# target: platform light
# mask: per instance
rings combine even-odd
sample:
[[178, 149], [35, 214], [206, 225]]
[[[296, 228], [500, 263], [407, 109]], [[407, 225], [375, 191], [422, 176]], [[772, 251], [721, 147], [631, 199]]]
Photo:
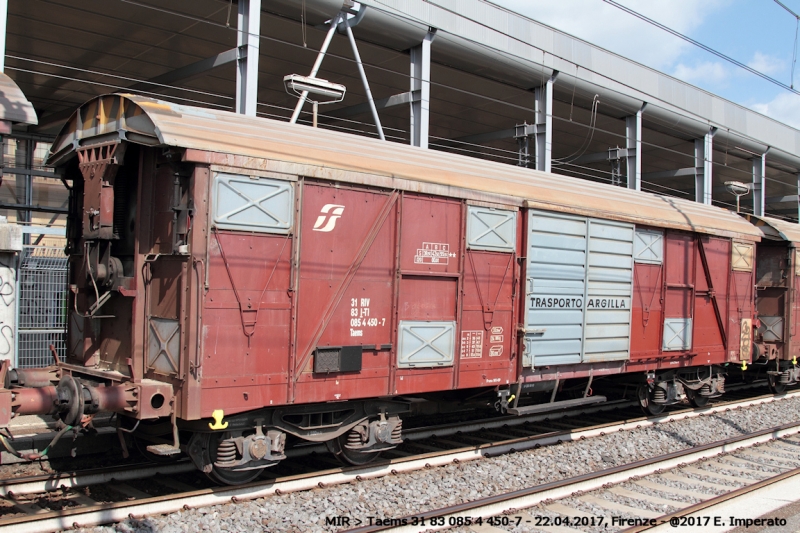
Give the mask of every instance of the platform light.
[[750, 184], [737, 181], [727, 181], [723, 183], [725, 184], [727, 190], [732, 194], [736, 196], [736, 212], [739, 213], [740, 211], [740, 197], [745, 195], [749, 193], [751, 189], [751, 185]]
[[[299, 75], [295, 74], [291, 74], [284, 77], [284, 84], [286, 91], [290, 94], [294, 93], [302, 99], [306, 99], [312, 102], [313, 106], [313, 126], [317, 127], [318, 104], [327, 104], [342, 102], [346, 92], [346, 86], [341, 84], [336, 84], [324, 79]], [[314, 95], [325, 99], [323, 102], [319, 99], [309, 98], [309, 95]]]

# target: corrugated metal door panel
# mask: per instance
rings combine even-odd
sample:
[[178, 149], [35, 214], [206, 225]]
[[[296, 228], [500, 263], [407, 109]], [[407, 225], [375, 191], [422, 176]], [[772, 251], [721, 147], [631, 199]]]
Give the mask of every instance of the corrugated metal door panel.
[[499, 251], [511, 251], [515, 250], [516, 234], [516, 221], [517, 215], [516, 211], [474, 206], [468, 206], [467, 231], [467, 248], [476, 250]]
[[528, 214], [527, 259], [526, 357], [532, 357], [533, 365], [571, 364], [580, 362], [583, 333], [583, 300], [585, 296], [587, 218], [532, 210]]
[[454, 359], [455, 335], [456, 322], [415, 321], [400, 321], [399, 325], [398, 368], [415, 368], [445, 366], [452, 366]]
[[592, 219], [589, 223], [589, 245], [587, 285], [583, 354], [583, 362], [626, 360], [630, 358], [630, 326], [633, 273], [633, 244], [634, 230], [633, 225]]
[[[294, 207], [293, 183], [278, 180], [223, 173], [217, 173], [214, 179], [213, 221], [216, 226], [223, 229], [277, 233], [287, 234], [292, 226]], [[328, 216], [320, 217], [320, 231], [331, 231], [324, 227], [323, 222], [333, 220], [340, 215], [345, 206], [330, 204], [325, 212]]]

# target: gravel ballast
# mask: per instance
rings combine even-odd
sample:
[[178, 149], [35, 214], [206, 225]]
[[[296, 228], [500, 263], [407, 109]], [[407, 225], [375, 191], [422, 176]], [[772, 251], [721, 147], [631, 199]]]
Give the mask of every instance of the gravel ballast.
[[[596, 471], [796, 421], [800, 410], [800, 398], [792, 398], [700, 417], [695, 417], [578, 441], [452, 465], [308, 491], [145, 518], [130, 520], [114, 525], [81, 529], [87, 532], [162, 532], [217, 531], [324, 532], [348, 529], [325, 524], [328, 517], [349, 517], [353, 527], [359, 519], [364, 525], [375, 519], [397, 518]], [[765, 465], [765, 475], [774, 469]]]

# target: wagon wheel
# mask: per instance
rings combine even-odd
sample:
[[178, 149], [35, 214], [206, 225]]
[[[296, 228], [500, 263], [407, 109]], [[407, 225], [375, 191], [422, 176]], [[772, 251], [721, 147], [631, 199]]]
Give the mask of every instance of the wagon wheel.
[[709, 402], [709, 397], [700, 395], [698, 391], [687, 390], [686, 392], [690, 405], [696, 408], [701, 408], [707, 406]]
[[649, 388], [646, 384], [644, 384], [639, 386], [637, 393], [639, 403], [645, 413], [651, 415], [660, 415], [664, 410], [666, 405], [660, 404], [656, 404], [652, 402], [651, 394]]
[[232, 485], [240, 485], [254, 480], [262, 473], [266, 466], [261, 467], [249, 470], [236, 471], [215, 466], [214, 463], [217, 459], [217, 454], [220, 442], [231, 436], [230, 432], [215, 432], [213, 433], [205, 433], [201, 435], [203, 447], [203, 453], [205, 462], [212, 465], [212, 470], [206, 474], [211, 480], [219, 484]]
[[365, 452], [352, 450], [345, 447], [347, 440], [347, 433], [346, 433], [325, 443], [329, 451], [340, 461], [345, 464], [356, 466], [360, 466], [365, 465], [373, 461], [379, 457], [381, 452], [377, 451]]
[[786, 385], [779, 382], [779, 375], [769, 374], [768, 373], [767, 377], [769, 389], [773, 394], [784, 394], [786, 391]]

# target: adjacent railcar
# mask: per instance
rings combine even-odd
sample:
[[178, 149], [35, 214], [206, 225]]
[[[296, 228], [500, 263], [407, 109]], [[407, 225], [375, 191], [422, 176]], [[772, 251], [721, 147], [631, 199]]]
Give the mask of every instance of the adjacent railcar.
[[745, 216], [763, 232], [764, 238], [757, 244], [756, 263], [755, 300], [757, 315], [754, 329], [753, 358], [756, 365], [765, 367], [770, 388], [775, 392], [783, 392], [787, 386], [796, 384], [800, 379], [800, 369], [797, 364], [797, 358], [800, 354], [799, 324], [800, 318], [800, 299], [797, 294], [800, 283], [800, 263], [798, 259], [798, 244], [800, 240], [800, 225], [769, 217]]
[[402, 441], [402, 418], [412, 413], [464, 408], [474, 401], [518, 414], [604, 400], [591, 392], [601, 379], [618, 390], [635, 389], [643, 406], [654, 413], [686, 397], [698, 405], [723, 392], [725, 365], [752, 362], [751, 325], [754, 315], [754, 248], [763, 232], [735, 214], [709, 206], [454, 155], [224, 112], [182, 106], [131, 95], [108, 95], [90, 101], [77, 111], [54, 142], [50, 159], [71, 185], [67, 250], [70, 256], [69, 351], [67, 359], [45, 369], [1, 370], [7, 388], [0, 390], [0, 425], [17, 413], [56, 413], [68, 425], [78, 425], [100, 409], [120, 413], [121, 431], [132, 431], [149, 453], [165, 456], [187, 453], [199, 468], [222, 483], [241, 483], [283, 458], [287, 438], [323, 442], [343, 460], [360, 464]]

